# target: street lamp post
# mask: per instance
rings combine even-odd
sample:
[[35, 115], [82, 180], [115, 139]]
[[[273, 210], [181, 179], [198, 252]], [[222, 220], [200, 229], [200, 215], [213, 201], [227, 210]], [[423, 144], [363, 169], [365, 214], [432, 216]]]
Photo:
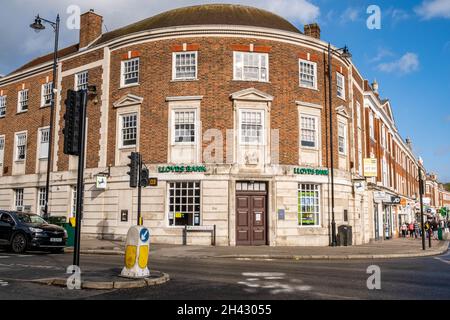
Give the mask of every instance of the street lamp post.
[[[336, 53], [341, 54], [343, 58], [351, 58], [351, 55], [349, 51], [347, 45], [343, 48], [335, 50], [331, 49], [331, 45], [329, 42], [328, 47], [328, 65], [329, 97], [329, 123], [330, 133], [329, 137], [330, 149], [330, 167], [331, 179], [331, 207], [332, 219], [331, 223], [332, 233], [332, 239], [331, 246], [337, 246], [336, 227], [335, 218], [335, 210], [334, 187], [334, 156], [333, 149], [334, 151], [333, 132], [333, 117], [332, 94], [332, 52]], [[342, 54], [339, 52], [342, 51]]]
[[419, 178], [419, 187], [420, 207], [421, 220], [422, 240], [422, 249], [425, 250], [425, 233], [424, 220], [423, 215], [424, 217], [423, 208], [423, 194], [424, 192], [423, 179], [421, 167], [423, 163], [422, 159], [420, 157], [419, 160], [418, 170]]
[[49, 139], [48, 155], [47, 160], [46, 185], [45, 190], [46, 190], [45, 197], [44, 217], [46, 220], [49, 216], [48, 207], [49, 192], [50, 184], [50, 175], [52, 160], [52, 150], [54, 111], [55, 107], [56, 85], [55, 86], [57, 68], [58, 48], [60, 19], [59, 13], [56, 18], [56, 22], [52, 22], [37, 15], [34, 23], [29, 26], [37, 32], [45, 29], [45, 26], [41, 23], [44, 22], [49, 24], [53, 27], [55, 34], [54, 46], [53, 63], [53, 74], [52, 85], [50, 111]]

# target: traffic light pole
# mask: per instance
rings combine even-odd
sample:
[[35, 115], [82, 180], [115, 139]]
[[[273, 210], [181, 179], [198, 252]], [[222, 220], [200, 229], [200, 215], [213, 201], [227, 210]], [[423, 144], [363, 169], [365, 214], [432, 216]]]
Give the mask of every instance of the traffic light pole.
[[84, 173], [85, 151], [85, 143], [87, 106], [87, 90], [82, 90], [82, 100], [80, 113], [81, 119], [79, 137], [80, 135], [80, 147], [79, 151], [78, 164], [77, 194], [76, 209], [76, 216], [75, 237], [74, 250], [73, 265], [79, 266], [80, 250], [81, 228], [81, 224], [83, 208], [84, 182]]
[[139, 164], [138, 183], [138, 199], [137, 218], [137, 224], [138, 226], [142, 225], [141, 216], [141, 187], [142, 189], [141, 182], [142, 163], [142, 156], [139, 152]]

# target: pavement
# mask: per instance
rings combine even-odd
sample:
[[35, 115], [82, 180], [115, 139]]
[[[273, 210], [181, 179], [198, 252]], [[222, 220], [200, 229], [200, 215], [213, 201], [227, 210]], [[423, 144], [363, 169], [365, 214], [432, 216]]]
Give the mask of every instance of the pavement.
[[[248, 259], [318, 260], [365, 259], [388, 259], [433, 256], [445, 253], [449, 245], [449, 241], [432, 240], [432, 247], [428, 248], [428, 240], [426, 243], [426, 251], [422, 250], [422, 244], [420, 239], [401, 238], [397, 239], [375, 241], [369, 244], [354, 246], [330, 247], [286, 247], [264, 246], [191, 246], [160, 244], [150, 244], [150, 259], [159, 257], [172, 258], [191, 258], [196, 259], [215, 258]], [[96, 239], [82, 239], [81, 244], [81, 253], [86, 254], [109, 255], [123, 255], [125, 250], [125, 243], [122, 241], [102, 240]], [[73, 252], [73, 248], [66, 248], [66, 252]]]

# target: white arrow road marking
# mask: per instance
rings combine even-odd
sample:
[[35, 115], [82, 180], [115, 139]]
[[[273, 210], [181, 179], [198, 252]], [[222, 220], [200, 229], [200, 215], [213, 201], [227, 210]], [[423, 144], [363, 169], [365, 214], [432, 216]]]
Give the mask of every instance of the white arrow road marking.
[[435, 257], [433, 258], [447, 264], [450, 264], [450, 261], [448, 260], [443, 259], [439, 257]]
[[240, 281], [237, 283], [246, 287], [244, 291], [248, 292], [253, 293], [257, 292], [257, 288], [264, 289], [269, 289], [271, 294], [292, 293], [302, 291], [308, 291], [312, 290], [312, 287], [307, 285], [303, 285], [303, 281], [299, 279], [285, 279], [287, 274], [278, 272], [247, 272], [242, 274], [242, 276], [246, 277], [245, 281]]
[[8, 286], [9, 283], [0, 279], [0, 285], [1, 287]]

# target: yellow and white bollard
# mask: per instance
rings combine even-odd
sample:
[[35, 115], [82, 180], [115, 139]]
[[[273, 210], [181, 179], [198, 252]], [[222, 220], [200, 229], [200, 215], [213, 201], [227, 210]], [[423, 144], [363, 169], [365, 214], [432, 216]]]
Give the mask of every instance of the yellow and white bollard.
[[131, 226], [127, 234], [126, 246], [125, 253], [125, 267], [122, 269], [121, 276], [131, 278], [141, 278], [148, 277], [150, 273], [148, 268], [147, 268], [149, 252], [149, 247], [150, 231], [146, 227], [140, 226]]

